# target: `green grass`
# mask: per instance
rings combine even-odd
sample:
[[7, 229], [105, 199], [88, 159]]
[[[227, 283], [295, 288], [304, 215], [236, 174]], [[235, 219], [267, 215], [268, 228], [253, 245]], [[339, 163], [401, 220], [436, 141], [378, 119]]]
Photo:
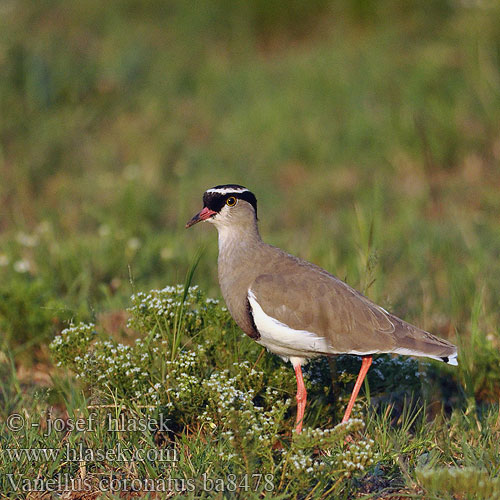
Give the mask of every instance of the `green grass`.
[[[68, 324], [96, 323], [99, 340], [134, 345], [136, 336], [152, 343], [161, 318], [150, 318], [148, 325], [126, 327], [130, 295], [184, 282], [201, 248], [202, 254], [191, 281], [210, 297], [218, 297], [215, 232], [202, 226], [185, 233], [183, 224], [200, 208], [202, 191], [217, 184], [237, 181], [257, 194], [263, 239], [328, 269], [394, 313], [460, 345], [459, 368], [382, 358], [371, 369], [368, 395], [357, 411], [366, 424], [356, 439], [373, 439], [376, 453], [371, 469], [344, 478], [334, 461], [343, 453], [340, 441], [330, 443], [329, 474], [315, 482], [298, 469], [294, 476], [280, 461], [276, 450], [264, 456], [252, 440], [240, 440], [235, 452], [223, 432], [244, 426], [246, 419], [217, 421], [215, 430], [197, 420], [210, 393], [201, 392], [198, 400], [179, 402], [172, 442], [181, 460], [174, 472], [185, 478], [258, 472], [279, 474], [272, 497], [322, 498], [328, 490], [342, 499], [393, 492], [430, 498], [469, 498], [457, 489], [470, 482], [483, 498], [495, 497], [498, 486], [498, 403], [500, 396], [500, 291], [500, 34], [497, 3], [405, 2], [280, 2], [214, 0], [210, 2], [151, 1], [69, 2], [19, 0], [0, 5], [0, 385], [2, 447], [57, 447], [82, 441], [92, 448], [114, 448], [121, 438], [137, 447], [158, 447], [148, 434], [130, 432], [123, 437], [107, 432], [56, 434], [44, 438], [39, 429], [10, 434], [5, 427], [7, 415], [18, 412], [38, 422], [51, 407], [55, 417], [87, 415], [94, 404], [125, 405], [128, 417], [144, 411], [161, 412], [154, 402], [134, 400], [123, 374], [94, 392], [81, 365], [58, 368], [48, 345]], [[242, 360], [258, 367], [262, 381], [255, 381], [256, 405], [263, 398], [261, 382], [273, 380], [280, 395], [276, 407], [293, 400], [275, 422], [286, 454], [296, 455], [301, 445], [290, 438], [294, 412], [293, 370], [242, 336], [218, 305], [203, 317], [184, 322], [184, 312], [162, 335], [173, 345], [168, 357], [173, 363], [203, 340], [211, 346], [197, 375], [200, 392], [204, 381], [228, 368], [232, 378], [248, 372]], [[339, 420], [359, 361], [343, 357], [334, 365], [321, 360], [310, 367], [310, 379], [322, 382], [312, 388], [306, 426], [332, 429]], [[79, 464], [15, 462], [1, 456], [1, 493], [8, 498], [6, 474], [31, 477], [68, 472], [73, 478], [83, 474]], [[104, 462], [88, 463], [88, 478], [110, 471], [127, 478], [167, 476], [171, 472], [157, 465]], [[154, 356], [142, 368], [150, 380], [164, 385], [168, 371], [164, 356]], [[199, 482], [190, 497], [202, 496]], [[304, 454], [316, 457], [308, 442]], [[65, 362], [78, 354], [69, 348]], [[236, 455], [224, 462], [218, 455]]]

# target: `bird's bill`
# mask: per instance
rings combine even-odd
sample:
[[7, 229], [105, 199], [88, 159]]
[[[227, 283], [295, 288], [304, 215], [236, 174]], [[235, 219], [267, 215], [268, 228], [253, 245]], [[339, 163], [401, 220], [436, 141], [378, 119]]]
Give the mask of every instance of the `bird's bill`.
[[207, 220], [208, 219], [217, 213], [217, 212], [213, 211], [206, 207], [203, 208], [203, 209], [190, 220], [187, 223], [185, 227], [188, 228], [201, 221]]

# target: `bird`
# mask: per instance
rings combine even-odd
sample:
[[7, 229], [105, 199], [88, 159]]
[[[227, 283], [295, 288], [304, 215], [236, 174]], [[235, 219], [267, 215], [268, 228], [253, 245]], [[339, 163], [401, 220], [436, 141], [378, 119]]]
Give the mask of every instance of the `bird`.
[[408, 323], [392, 314], [323, 268], [291, 255], [276, 247], [262, 241], [258, 227], [256, 196], [246, 187], [236, 184], [226, 184], [213, 187], [203, 193], [203, 209], [187, 222], [186, 229], [203, 221], [214, 225], [218, 232], [218, 278], [223, 298], [231, 315], [239, 327], [252, 339], [294, 366], [297, 384], [297, 409], [295, 431], [298, 435], [302, 429], [307, 398], [307, 394], [301, 367], [315, 357], [345, 354], [362, 356], [362, 364], [342, 421], [348, 421], [361, 386], [372, 362], [374, 353], [391, 353], [436, 359], [457, 366], [457, 347], [451, 343]]

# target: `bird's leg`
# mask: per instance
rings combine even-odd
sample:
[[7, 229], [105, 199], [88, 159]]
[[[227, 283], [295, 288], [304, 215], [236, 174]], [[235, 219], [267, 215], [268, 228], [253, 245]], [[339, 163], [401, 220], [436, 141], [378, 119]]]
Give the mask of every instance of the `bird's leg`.
[[297, 381], [297, 392], [296, 396], [297, 404], [296, 430], [297, 435], [301, 432], [306, 404], [307, 397], [307, 393], [303, 379], [301, 366], [302, 365], [298, 364], [294, 367]]
[[371, 355], [367, 356], [363, 356], [362, 360], [362, 364], [352, 393], [342, 421], [343, 424], [348, 421], [354, 405], [355, 401], [360, 389], [364, 379], [371, 365], [373, 357]]

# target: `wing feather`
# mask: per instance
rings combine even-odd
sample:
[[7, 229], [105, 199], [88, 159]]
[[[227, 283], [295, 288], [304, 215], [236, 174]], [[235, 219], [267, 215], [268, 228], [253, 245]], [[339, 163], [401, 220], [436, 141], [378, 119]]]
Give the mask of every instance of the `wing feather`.
[[305, 330], [328, 339], [332, 353], [366, 353], [408, 351], [407, 354], [422, 355], [437, 357], [456, 356], [456, 347], [448, 342], [403, 321], [372, 302], [362, 294], [332, 275], [320, 268], [288, 255], [287, 265], [279, 265], [273, 271], [259, 275], [251, 284], [250, 289], [266, 314], [295, 330]]

